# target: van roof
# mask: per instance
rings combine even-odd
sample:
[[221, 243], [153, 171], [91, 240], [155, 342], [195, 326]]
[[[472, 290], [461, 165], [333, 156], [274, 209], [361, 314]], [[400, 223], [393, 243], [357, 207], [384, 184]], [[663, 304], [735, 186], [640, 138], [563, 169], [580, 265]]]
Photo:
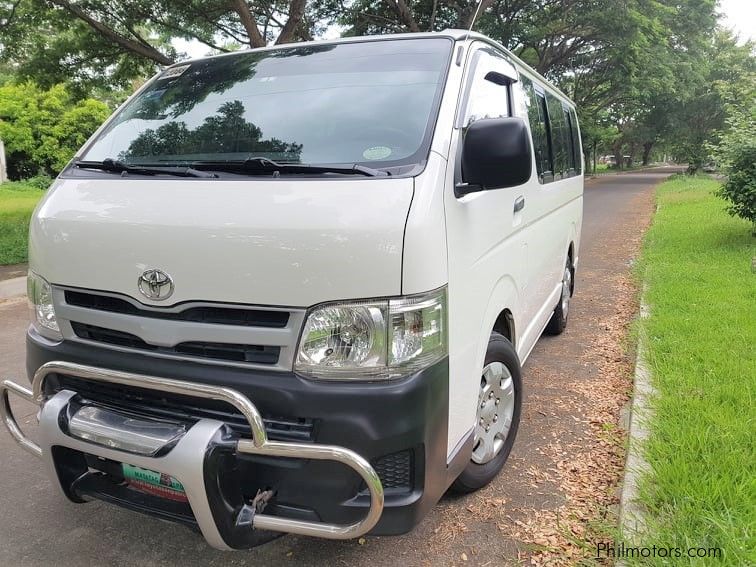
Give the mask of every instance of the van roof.
[[283, 48], [306, 46], [364, 42], [371, 41], [387, 41], [403, 39], [416, 39], [445, 37], [455, 41], [478, 40], [489, 44], [506, 54], [512, 61], [530, 76], [539, 80], [574, 106], [574, 102], [570, 98], [534, 69], [524, 62], [498, 42], [480, 33], [461, 29], [447, 29], [440, 32], [424, 32], [346, 37], [329, 40], [318, 40], [274, 45], [257, 48], [247, 49], [214, 55], [183, 60], [168, 67], [194, 62], [233, 56], [241, 53], [270, 51]]

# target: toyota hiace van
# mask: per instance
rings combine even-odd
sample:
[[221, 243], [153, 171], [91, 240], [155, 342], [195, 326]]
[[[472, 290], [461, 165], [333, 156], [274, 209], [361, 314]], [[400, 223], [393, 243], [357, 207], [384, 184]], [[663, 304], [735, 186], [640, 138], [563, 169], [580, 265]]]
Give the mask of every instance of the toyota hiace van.
[[[477, 33], [451, 32], [356, 38], [270, 47], [183, 62], [164, 69], [134, 94], [90, 139], [52, 185], [31, 220], [28, 291], [32, 317], [27, 336], [27, 367], [31, 388], [5, 380], [0, 401], [3, 422], [22, 447], [37, 457], [70, 501], [101, 500], [198, 529], [212, 546], [223, 549], [252, 547], [284, 532], [336, 539], [408, 532], [449, 488], [471, 492], [492, 481], [510, 455], [520, 421], [523, 387], [521, 368], [542, 332], [561, 333], [566, 326], [578, 262], [582, 215], [583, 163], [575, 106], [565, 95], [495, 42]], [[40, 406], [35, 440], [19, 427], [8, 401], [18, 395]]]

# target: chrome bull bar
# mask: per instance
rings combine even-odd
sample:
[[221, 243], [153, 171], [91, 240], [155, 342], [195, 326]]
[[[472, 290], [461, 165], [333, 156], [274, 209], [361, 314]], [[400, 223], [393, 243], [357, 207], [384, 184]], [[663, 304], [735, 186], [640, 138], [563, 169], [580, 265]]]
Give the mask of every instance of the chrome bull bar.
[[[268, 439], [262, 416], [250, 400], [235, 389], [167, 378], [116, 371], [61, 361], [45, 363], [35, 372], [31, 390], [6, 379], [0, 385], [0, 417], [13, 438], [26, 450], [36, 456], [50, 461], [50, 468], [54, 470], [48, 446], [36, 444], [22, 432], [10, 406], [9, 393], [41, 406], [40, 425], [50, 430], [46, 436], [48, 445], [62, 443], [73, 448], [86, 447], [86, 452], [125, 462], [138, 460], [132, 464], [153, 468], [161, 472], [171, 473], [176, 471], [160, 470], [160, 458], [138, 458], [133, 454], [106, 448], [69, 437], [57, 426], [57, 415], [45, 416], [45, 405], [65, 407], [74, 393], [64, 390], [47, 400], [43, 389], [46, 378], [51, 374], [69, 375], [74, 377], [226, 402], [236, 408], [246, 419], [252, 431], [252, 439], [239, 439], [236, 444], [236, 452], [277, 457], [336, 461], [351, 468], [364, 480], [370, 495], [370, 506], [364, 518], [354, 524], [342, 525], [292, 519], [259, 513], [253, 517], [253, 527], [258, 529], [331, 539], [350, 539], [365, 534], [375, 526], [382, 514], [384, 503], [384, 493], [380, 479], [368, 461], [352, 450], [339, 446], [272, 441]], [[208, 526], [209, 510], [196, 510], [208, 505], [205, 496], [193, 499], [188, 493], [190, 503], [202, 532], [213, 547], [227, 548], [214, 526]], [[203, 422], [214, 432], [222, 424], [208, 420], [201, 420], [197, 425]], [[46, 403], [59, 397], [55, 405]], [[174, 451], [178, 452], [181, 441]]]

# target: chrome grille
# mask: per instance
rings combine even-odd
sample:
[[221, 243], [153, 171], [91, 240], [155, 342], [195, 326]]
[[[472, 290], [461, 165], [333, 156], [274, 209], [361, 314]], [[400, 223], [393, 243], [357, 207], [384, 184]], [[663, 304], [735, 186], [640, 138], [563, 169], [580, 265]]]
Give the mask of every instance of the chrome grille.
[[276, 370], [292, 370], [296, 342], [305, 315], [305, 310], [192, 301], [169, 307], [157, 307], [145, 305], [130, 297], [114, 293], [59, 287], [53, 289], [56, 312], [64, 339], [98, 345], [107, 348], [139, 352], [149, 356], [198, 360], [212, 364], [238, 365]]
[[159, 311], [142, 308], [122, 298], [79, 291], [67, 290], [64, 293], [66, 304], [74, 306], [111, 312], [153, 318], [214, 324], [237, 325], [256, 327], [266, 327], [281, 328], [286, 326], [290, 315], [287, 311], [277, 311], [261, 309], [249, 309], [227, 306], [182, 307], [177, 311]]

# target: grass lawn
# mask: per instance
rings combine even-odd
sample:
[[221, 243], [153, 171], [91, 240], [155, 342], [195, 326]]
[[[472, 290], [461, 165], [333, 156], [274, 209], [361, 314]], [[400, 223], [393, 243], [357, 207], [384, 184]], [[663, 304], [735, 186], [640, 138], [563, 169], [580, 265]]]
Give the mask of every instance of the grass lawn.
[[641, 269], [648, 286], [646, 296], [651, 312], [649, 318], [641, 323], [648, 343], [648, 362], [658, 394], [646, 455], [652, 469], [641, 485], [641, 495], [650, 512], [645, 545], [680, 547], [722, 548], [722, 559], [642, 559], [643, 564], [756, 565], [756, 275], [751, 270], [751, 259], [756, 253], [756, 239], [751, 234], [751, 224], [726, 215], [723, 202], [711, 194], [719, 183], [706, 178], [676, 177], [658, 187], [658, 211], [647, 237]]
[[29, 218], [37, 202], [43, 195], [44, 191], [22, 182], [8, 182], [0, 185], [0, 265], [20, 263], [27, 260], [27, 243]]

